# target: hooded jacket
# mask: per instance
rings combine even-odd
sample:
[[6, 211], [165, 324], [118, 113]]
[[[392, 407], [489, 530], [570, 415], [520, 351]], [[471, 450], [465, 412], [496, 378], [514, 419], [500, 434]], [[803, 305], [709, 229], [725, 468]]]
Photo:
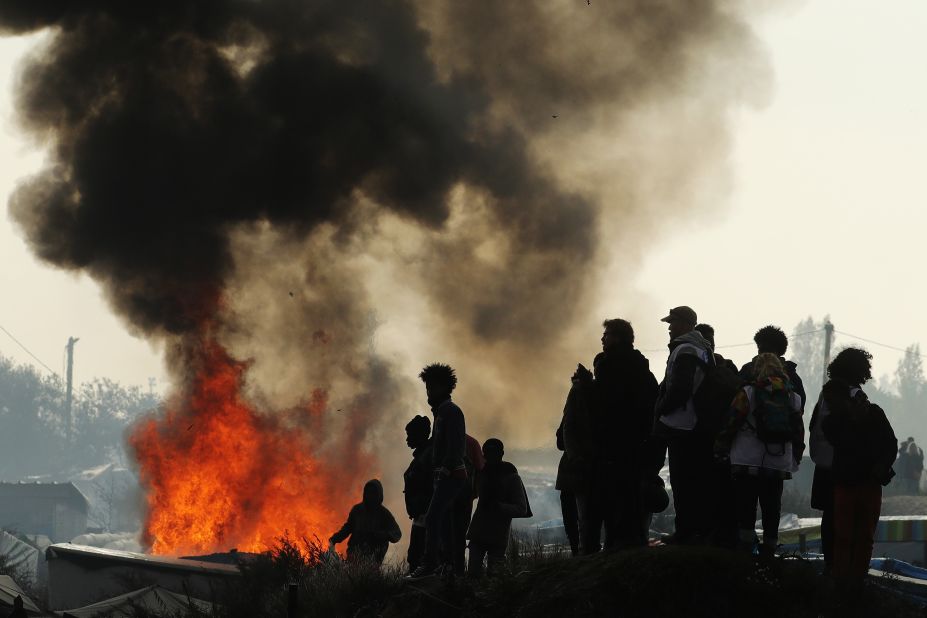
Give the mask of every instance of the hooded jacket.
[[347, 558], [349, 562], [364, 560], [372, 560], [379, 564], [383, 563], [389, 544], [398, 542], [402, 536], [401, 531], [392, 514], [383, 504], [383, 490], [381, 482], [373, 478], [365, 484], [363, 492], [363, 501], [352, 508], [344, 525], [330, 539], [335, 543], [340, 543], [350, 536], [347, 549]]
[[486, 547], [506, 547], [513, 518], [531, 517], [532, 513], [528, 502], [526, 490], [515, 466], [508, 462], [487, 462], [483, 470], [480, 481], [479, 501], [467, 534], [467, 538]]
[[693, 397], [704, 378], [703, 366], [713, 362], [714, 358], [710, 344], [698, 331], [692, 331], [672, 340], [669, 345], [670, 354], [667, 360], [665, 377], [661, 384], [655, 410], [655, 414], [660, 423], [672, 430], [691, 431], [696, 427], [697, 417]]

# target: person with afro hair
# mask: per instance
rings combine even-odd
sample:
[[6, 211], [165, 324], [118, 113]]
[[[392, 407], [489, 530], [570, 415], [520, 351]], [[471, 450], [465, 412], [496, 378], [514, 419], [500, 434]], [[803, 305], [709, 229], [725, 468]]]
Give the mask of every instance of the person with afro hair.
[[433, 575], [439, 571], [439, 552], [445, 563], [444, 570], [448, 573], [453, 573], [454, 537], [453, 508], [461, 493], [468, 490], [468, 477], [464, 459], [466, 450], [466, 426], [463, 411], [450, 399], [457, 384], [457, 377], [453, 368], [446, 364], [434, 363], [425, 367], [419, 375], [425, 386], [427, 399], [434, 417], [432, 439], [432, 465], [434, 480], [434, 490], [425, 517], [425, 549], [422, 563], [410, 574], [410, 578], [417, 579]]

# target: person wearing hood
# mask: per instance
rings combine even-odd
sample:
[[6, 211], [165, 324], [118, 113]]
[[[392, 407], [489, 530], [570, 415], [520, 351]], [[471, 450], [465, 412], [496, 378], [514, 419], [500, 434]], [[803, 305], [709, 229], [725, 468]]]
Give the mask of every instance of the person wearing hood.
[[[778, 326], [768, 325], [759, 329], [754, 336], [754, 341], [757, 347], [757, 355], [768, 353], [777, 355], [785, 370], [793, 391], [800, 396], [802, 412], [804, 411], [806, 400], [806, 395], [801, 378], [797, 372], [797, 364], [791, 361], [787, 361], [784, 357], [788, 347], [788, 337]], [[757, 357], [751, 360], [740, 368], [740, 374], [745, 383], [753, 380], [754, 370], [753, 366]]]
[[417, 415], [406, 425], [407, 445], [413, 452], [413, 458], [404, 474], [404, 496], [407, 513], [412, 522], [407, 560], [411, 574], [423, 561], [425, 547], [425, 515], [431, 500], [433, 489], [431, 430], [431, 423], [428, 417]]
[[695, 328], [698, 321], [696, 312], [688, 306], [680, 306], [672, 309], [661, 321], [668, 323], [669, 351], [664, 379], [660, 386], [654, 414], [657, 420], [654, 426], [655, 439], [663, 439], [667, 442], [671, 484], [675, 514], [675, 532], [665, 541], [678, 544], [703, 543], [707, 541], [714, 527], [711, 516], [714, 504], [704, 496], [711, 495], [714, 484], [713, 463], [713, 437], [704, 432], [695, 431], [698, 420], [694, 396], [705, 377], [705, 367], [714, 363], [713, 352], [709, 343]]
[[757, 356], [753, 364], [754, 375], [752, 381], [743, 387], [732, 402], [726, 424], [719, 433], [714, 445], [715, 457], [729, 463], [733, 482], [734, 502], [740, 549], [752, 552], [754, 542], [757, 502], [762, 510], [763, 544], [760, 549], [761, 556], [772, 557], [777, 546], [783, 484], [797, 470], [804, 448], [804, 427], [802, 419], [800, 396], [792, 390], [786, 371], [777, 355], [765, 352]]
[[481, 447], [486, 462], [480, 477], [479, 501], [467, 534], [470, 550], [468, 568], [468, 576], [479, 577], [482, 573], [484, 560], [487, 560], [487, 572], [491, 575], [497, 573], [503, 567], [510, 531], [512, 518], [532, 517], [524, 485], [515, 466], [503, 460], [504, 446], [500, 439], [490, 438]]
[[381, 566], [385, 557], [389, 544], [398, 542], [401, 538], [401, 531], [393, 515], [383, 504], [383, 487], [379, 480], [373, 479], [367, 482], [363, 489], [363, 501], [352, 508], [343, 527], [330, 537], [329, 542], [332, 547], [348, 538], [347, 557], [348, 562], [367, 562]]
[[579, 365], [575, 377], [587, 405], [592, 429], [586, 486], [577, 495], [582, 553], [589, 554], [600, 550], [601, 527], [605, 526], [605, 550], [611, 550], [646, 545], [647, 540], [642, 521], [643, 507], [641, 495], [646, 466], [644, 462], [653, 419], [652, 412], [657, 393], [657, 382], [649, 368], [649, 362], [634, 346], [634, 332], [631, 323], [622, 319], [610, 319], [603, 322], [602, 351], [595, 359], [593, 374]]

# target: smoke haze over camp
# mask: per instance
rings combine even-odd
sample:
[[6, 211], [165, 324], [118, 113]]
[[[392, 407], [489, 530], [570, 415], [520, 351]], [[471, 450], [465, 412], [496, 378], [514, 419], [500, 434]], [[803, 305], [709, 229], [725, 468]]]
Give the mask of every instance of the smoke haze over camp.
[[[317, 183], [298, 192], [259, 197], [240, 184], [300, 175], [223, 143], [219, 165], [227, 176], [205, 176], [224, 207], [201, 210], [203, 190], [157, 187], [148, 210], [133, 211], [125, 223], [138, 234], [117, 247], [96, 236], [121, 215], [119, 195], [72, 238], [67, 225], [42, 225], [32, 207], [14, 206], [15, 227], [3, 229], [6, 262], [37, 270], [19, 242], [24, 230], [42, 255], [63, 267], [87, 269], [118, 316], [112, 338], [124, 327], [169, 352], [186, 310], [161, 310], [207, 279], [223, 290], [223, 336], [233, 354], [252, 360], [253, 396], [272, 405], [288, 406], [317, 381], [347, 394], [349, 384], [388, 377], [397, 407], [419, 395], [413, 372], [426, 361], [445, 360], [460, 368], [462, 401], [481, 437], [496, 433], [528, 447], [547, 442], [573, 364], [595, 353], [601, 318], [621, 315], [635, 322], [640, 347], [659, 351], [666, 339], [658, 318], [670, 305], [689, 304], [717, 328], [719, 344], [748, 342], [757, 326], [770, 322], [789, 328], [808, 313], [831, 314], [840, 329], [897, 346], [923, 339], [919, 292], [904, 277], [919, 257], [917, 204], [925, 198], [911, 167], [923, 160], [924, 92], [911, 83], [910, 58], [922, 57], [912, 34], [927, 18], [914, 3], [876, 19], [857, 4], [824, 2], [779, 13], [736, 13], [732, 3], [696, 3], [684, 12], [647, 13], [652, 3], [562, 3], [515, 9], [500, 5], [396, 12], [375, 38], [342, 45], [365, 26], [347, 16], [319, 48], [349, 50], [328, 63], [379, 76], [408, 100], [421, 103], [424, 115], [396, 109], [406, 148], [371, 152], [363, 170], [347, 169], [347, 179], [320, 196]], [[171, 52], [201, 59], [184, 67], [192, 93], [213, 83], [198, 80], [218, 58], [201, 41], [219, 37], [220, 20], [158, 56], [170, 67]], [[734, 285], [769, 267], [787, 279], [792, 290], [770, 284], [743, 300]], [[261, 69], [244, 54], [223, 73], [222, 87], [241, 89], [240, 70], [258, 83]], [[37, 297], [49, 323], [60, 305], [19, 280], [10, 308]], [[127, 378], [140, 382], [158, 370], [144, 344], [120, 343], [102, 357], [133, 346], [147, 368]], [[21, 308], [2, 324], [28, 343], [38, 340]], [[899, 355], [872, 346], [878, 374], [891, 372]], [[105, 179], [132, 160], [120, 157], [90, 166]], [[196, 215], [195, 236], [175, 237], [177, 217]], [[94, 299], [96, 286], [50, 275], [53, 285], [81, 285], [79, 295]], [[49, 152], [49, 166], [66, 162], [79, 140]], [[38, 353], [57, 369], [62, 335]], [[188, 270], [176, 249], [185, 246], [207, 256]], [[202, 156], [182, 149], [161, 176]], [[851, 45], [872, 33], [884, 42], [863, 54]], [[79, 360], [94, 334], [75, 323]], [[8, 192], [23, 175], [12, 160], [2, 181]], [[285, 207], [307, 198], [322, 209], [292, 213]], [[378, 45], [393, 52], [371, 63], [364, 45]], [[127, 168], [125, 190], [151, 185]], [[845, 244], [864, 230], [871, 230], [862, 252]], [[31, 144], [46, 149], [56, 144], [45, 128]], [[354, 153], [334, 150], [325, 161], [353, 161]], [[425, 408], [388, 410], [395, 422]], [[143, 259], [127, 271], [120, 250]], [[420, 157], [418, 139], [443, 156]], [[885, 301], [862, 303], [857, 286], [871, 286], [865, 294]], [[147, 144], [169, 139], [148, 126]], [[733, 350], [729, 356], [746, 361], [750, 347]], [[662, 353], [652, 352], [653, 369], [659, 374]], [[128, 371], [98, 360], [100, 371]], [[22, 204], [30, 189], [21, 189], [12, 202]], [[845, 24], [838, 34], [822, 25], [834, 22]], [[25, 22], [18, 17], [7, 20], [20, 32]], [[342, 346], [335, 360], [326, 340]], [[331, 113], [317, 110], [307, 123]], [[21, 58], [25, 44], [8, 53]], [[56, 44], [44, 34], [38, 45]]]

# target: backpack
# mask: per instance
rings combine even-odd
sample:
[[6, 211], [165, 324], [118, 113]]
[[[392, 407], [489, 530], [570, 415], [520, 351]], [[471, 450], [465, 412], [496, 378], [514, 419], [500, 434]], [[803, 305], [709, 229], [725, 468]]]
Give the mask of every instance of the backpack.
[[784, 445], [794, 439], [796, 435], [794, 420], [797, 411], [793, 408], [791, 400], [793, 392], [791, 388], [777, 389], [770, 391], [764, 388], [756, 387], [754, 393], [756, 406], [753, 412], [757, 437], [766, 445], [779, 444]]
[[714, 435], [720, 428], [723, 419], [727, 414], [735, 397], [743, 385], [743, 381], [736, 371], [732, 370], [727, 364], [716, 364], [713, 355], [710, 363], [699, 363], [704, 372], [704, 378], [693, 396], [693, 401], [697, 417], [697, 429], [705, 431]]

